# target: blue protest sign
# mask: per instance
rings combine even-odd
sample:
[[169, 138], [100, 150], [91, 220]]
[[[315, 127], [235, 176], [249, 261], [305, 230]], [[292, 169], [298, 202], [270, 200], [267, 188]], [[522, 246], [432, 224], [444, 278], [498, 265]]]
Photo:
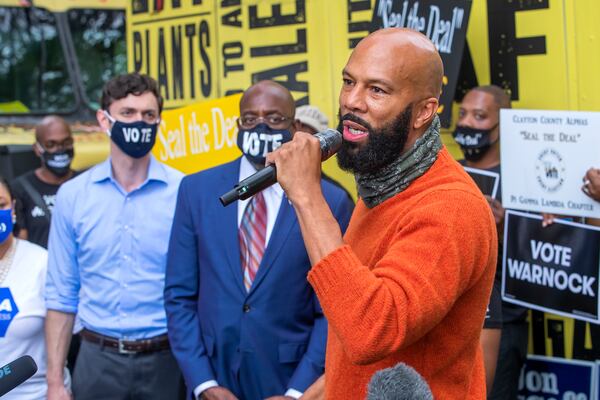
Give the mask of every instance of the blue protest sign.
[[4, 287], [0, 287], [0, 337], [4, 337], [9, 326], [12, 321], [19, 311], [17, 306], [14, 300], [11, 292], [9, 288]]
[[595, 367], [593, 362], [529, 355], [525, 365], [522, 370], [519, 381], [519, 399], [554, 400], [587, 400], [596, 398], [593, 391]]

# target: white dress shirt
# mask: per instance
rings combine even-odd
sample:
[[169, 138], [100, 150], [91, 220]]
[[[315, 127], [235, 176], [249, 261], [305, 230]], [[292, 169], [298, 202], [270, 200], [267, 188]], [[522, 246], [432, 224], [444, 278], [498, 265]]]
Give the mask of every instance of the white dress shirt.
[[[272, 233], [284, 192], [279, 183], [275, 184], [267, 188], [262, 191], [265, 200], [267, 212], [267, 222], [265, 242], [265, 247], [268, 245], [271, 234]], [[246, 157], [241, 157], [239, 182], [257, 172], [256, 168], [248, 161]], [[194, 390], [194, 394], [198, 399], [202, 392], [212, 387], [218, 386], [218, 382], [214, 380], [210, 380], [199, 385]], [[251, 198], [238, 201], [237, 224], [239, 229], [241, 224], [242, 218], [247, 205]], [[301, 397], [303, 393], [292, 388], [289, 388], [284, 395], [297, 399]]]

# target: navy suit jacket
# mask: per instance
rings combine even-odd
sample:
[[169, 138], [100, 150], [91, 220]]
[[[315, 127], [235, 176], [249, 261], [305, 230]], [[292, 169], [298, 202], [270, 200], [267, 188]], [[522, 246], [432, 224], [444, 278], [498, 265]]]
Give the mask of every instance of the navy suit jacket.
[[[311, 267], [295, 212], [284, 194], [275, 224], [256, 277], [249, 292], [244, 288], [238, 237], [237, 202], [223, 208], [218, 197], [232, 188], [239, 178], [240, 158], [230, 163], [185, 177], [180, 186], [169, 247], [165, 289], [165, 304], [171, 345], [190, 391], [202, 383], [213, 380], [232, 391], [239, 399], [254, 400], [284, 394], [289, 387], [303, 392], [323, 373], [327, 332], [327, 323], [314, 291], [307, 281], [307, 274]], [[343, 190], [322, 179], [323, 193], [342, 230], [346, 230], [354, 205]]]

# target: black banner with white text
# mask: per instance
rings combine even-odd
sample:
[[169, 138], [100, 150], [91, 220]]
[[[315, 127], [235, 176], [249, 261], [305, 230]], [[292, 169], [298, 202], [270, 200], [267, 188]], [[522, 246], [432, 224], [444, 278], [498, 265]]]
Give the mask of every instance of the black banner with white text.
[[471, 6], [471, 0], [377, 0], [373, 12], [373, 17], [371, 23], [371, 32], [381, 28], [396, 27], [403, 27], [419, 31], [428, 37], [435, 45], [438, 50], [443, 62], [444, 70], [443, 86], [438, 113], [443, 127], [451, 126], [452, 103], [454, 98], [462, 58]]
[[504, 300], [529, 307], [599, 324], [599, 304], [598, 300], [600, 253], [600, 228], [559, 220], [547, 227], [542, 227], [541, 216], [511, 211], [507, 211], [505, 221], [502, 294]]

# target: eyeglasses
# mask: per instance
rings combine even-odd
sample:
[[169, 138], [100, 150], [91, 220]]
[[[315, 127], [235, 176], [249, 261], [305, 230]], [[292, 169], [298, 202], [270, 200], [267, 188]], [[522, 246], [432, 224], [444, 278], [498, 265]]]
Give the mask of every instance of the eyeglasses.
[[61, 142], [52, 141], [52, 140], [42, 143], [38, 142], [39, 146], [44, 150], [50, 153], [54, 153], [55, 151], [72, 149], [74, 144], [74, 140], [72, 138], [68, 138]]
[[284, 128], [288, 127], [287, 121], [291, 121], [291, 118], [276, 114], [275, 114], [264, 117], [258, 117], [250, 115], [240, 117], [239, 121], [242, 128], [249, 129], [254, 127], [260, 123], [260, 122], [264, 122], [272, 128]]

